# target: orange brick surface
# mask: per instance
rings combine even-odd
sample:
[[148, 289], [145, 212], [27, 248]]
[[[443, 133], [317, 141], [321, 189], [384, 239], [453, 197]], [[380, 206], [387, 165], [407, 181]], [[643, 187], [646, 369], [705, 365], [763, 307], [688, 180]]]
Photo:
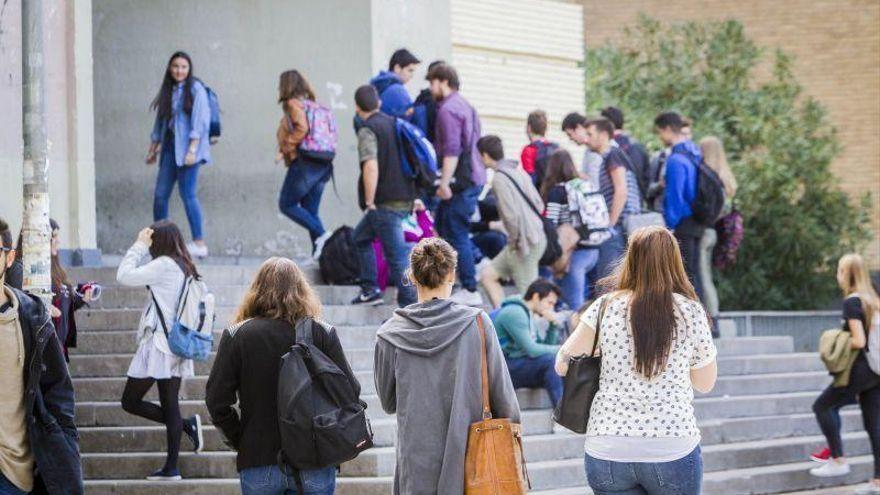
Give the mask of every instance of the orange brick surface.
[[742, 22], [749, 36], [758, 44], [769, 49], [780, 48], [795, 57], [795, 74], [807, 93], [823, 103], [838, 130], [842, 151], [832, 165], [845, 190], [854, 195], [872, 192], [872, 218], [873, 240], [865, 250], [874, 269], [880, 268], [880, 0], [629, 0], [622, 2], [583, 0], [585, 22], [585, 41], [588, 48], [600, 45], [606, 40], [620, 37], [623, 26], [634, 24], [639, 11], [665, 22], [735, 19]]

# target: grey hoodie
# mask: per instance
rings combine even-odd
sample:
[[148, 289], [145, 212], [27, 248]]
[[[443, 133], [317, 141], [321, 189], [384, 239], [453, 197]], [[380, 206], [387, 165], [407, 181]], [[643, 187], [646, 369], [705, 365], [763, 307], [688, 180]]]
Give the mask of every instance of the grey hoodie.
[[520, 412], [515, 393], [498, 340], [490, 319], [483, 311], [446, 300], [431, 300], [399, 309], [379, 330], [375, 354], [375, 375], [376, 387], [383, 409], [390, 414], [397, 413], [398, 433], [394, 493], [410, 495], [462, 495], [464, 487], [464, 466], [469, 424], [481, 420], [481, 347], [476, 317], [483, 318], [486, 335], [490, 400], [494, 417], [520, 422]]

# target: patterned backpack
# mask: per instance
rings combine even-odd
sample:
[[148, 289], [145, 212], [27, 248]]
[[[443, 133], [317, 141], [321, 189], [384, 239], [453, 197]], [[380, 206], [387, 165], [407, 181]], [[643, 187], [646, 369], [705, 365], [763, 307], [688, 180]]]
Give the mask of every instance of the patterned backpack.
[[321, 162], [332, 162], [335, 156], [338, 139], [338, 132], [336, 120], [331, 110], [311, 100], [303, 99], [302, 101], [306, 115], [309, 131], [299, 146], [299, 151], [304, 157]]
[[744, 236], [744, 227], [743, 216], [734, 206], [730, 213], [723, 216], [716, 222], [715, 227], [717, 234], [717, 242], [713, 252], [712, 260], [715, 267], [722, 270], [736, 263], [739, 248]]
[[565, 188], [567, 194], [568, 206], [571, 215], [572, 225], [578, 233], [580, 237], [579, 245], [590, 247], [599, 246], [611, 237], [609, 215], [607, 205], [601, 192], [593, 182], [575, 178], [566, 183]]

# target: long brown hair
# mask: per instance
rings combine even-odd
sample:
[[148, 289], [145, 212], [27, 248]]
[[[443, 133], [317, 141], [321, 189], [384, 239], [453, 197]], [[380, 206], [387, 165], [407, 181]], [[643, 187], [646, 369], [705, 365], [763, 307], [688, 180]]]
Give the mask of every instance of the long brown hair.
[[867, 328], [864, 329], [866, 335], [870, 330], [872, 323], [880, 310], [880, 299], [873, 287], [863, 258], [859, 254], [851, 253], [843, 256], [839, 262], [839, 271], [842, 272], [839, 282], [840, 287], [846, 297], [854, 293], [858, 295], [865, 315]]
[[149, 251], [153, 259], [163, 256], [167, 256], [176, 262], [187, 277], [191, 276], [200, 279], [201, 277], [196, 268], [185, 245], [183, 237], [179, 229], [176, 224], [168, 220], [160, 220], [150, 227], [153, 231], [152, 240]]
[[186, 60], [189, 66], [189, 71], [187, 77], [183, 83], [183, 110], [187, 115], [191, 115], [194, 102], [194, 98], [192, 94], [192, 86], [196, 79], [193, 74], [193, 65], [191, 57], [185, 52], [181, 51], [176, 51], [169, 59], [166, 65], [162, 83], [158, 92], [151, 104], [150, 108], [157, 111], [160, 121], [164, 121], [171, 117], [173, 112], [172, 105], [173, 93], [176, 82], [171, 74], [171, 65], [175, 59], [180, 58]]
[[605, 286], [630, 293], [629, 321], [632, 331], [635, 352], [634, 369], [646, 378], [651, 379], [661, 374], [665, 369], [673, 343], [677, 337], [674, 294], [678, 293], [694, 301], [699, 300], [686, 274], [677, 241], [667, 229], [657, 226], [640, 228], [630, 236], [626, 254], [613, 276], [603, 282]]
[[[56, 253], [50, 255], [50, 272], [51, 286], [53, 291], [59, 290], [61, 286], [65, 285], [69, 287], [73, 285], [66, 271], [60, 261], [60, 256]], [[15, 248], [15, 259], [20, 262], [23, 262], [23, 236], [20, 232]], [[50, 218], [50, 244], [51, 238], [60, 227], [56, 220]]]
[[319, 318], [322, 310], [320, 301], [300, 268], [290, 259], [279, 257], [272, 257], [263, 262], [237, 310], [232, 323], [238, 323], [248, 319], [260, 317], [287, 321], [293, 325], [299, 320], [306, 317]]
[[577, 171], [570, 153], [567, 150], [561, 149], [552, 153], [547, 160], [547, 167], [545, 172], [545, 176], [541, 185], [541, 195], [544, 201], [546, 202], [553, 187], [560, 183], [567, 182], [578, 177]]
[[708, 136], [699, 142], [704, 161], [711, 169], [717, 173], [724, 187], [727, 198], [734, 198], [737, 188], [737, 181], [728, 163], [724, 149], [723, 144], [720, 139], [714, 136]]
[[285, 111], [290, 111], [287, 107], [287, 101], [296, 98], [302, 98], [314, 101], [316, 100], [315, 94], [307, 79], [298, 70], [288, 70], [280, 74], [278, 87], [279, 95], [278, 102], [283, 106]]

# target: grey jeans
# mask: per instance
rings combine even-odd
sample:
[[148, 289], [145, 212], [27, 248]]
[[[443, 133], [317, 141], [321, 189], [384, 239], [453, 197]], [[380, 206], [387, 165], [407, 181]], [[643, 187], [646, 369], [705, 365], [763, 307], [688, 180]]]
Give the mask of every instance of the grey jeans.
[[717, 317], [719, 313], [719, 301], [716, 288], [713, 280], [712, 263], [712, 256], [713, 250], [717, 242], [717, 232], [712, 228], [706, 228], [700, 240], [699, 249], [699, 274], [702, 286], [704, 302], [710, 317]]

